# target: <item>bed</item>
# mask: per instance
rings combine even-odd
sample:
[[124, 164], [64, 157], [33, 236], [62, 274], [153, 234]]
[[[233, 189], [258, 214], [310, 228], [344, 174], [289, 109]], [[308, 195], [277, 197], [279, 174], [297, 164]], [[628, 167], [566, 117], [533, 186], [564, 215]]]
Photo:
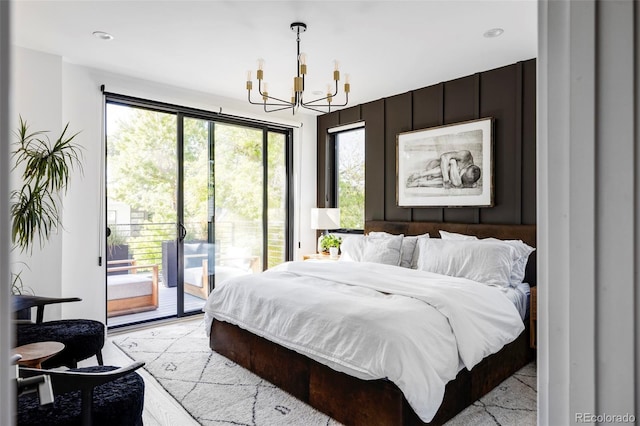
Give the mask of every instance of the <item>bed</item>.
[[[442, 383], [441, 404], [425, 415], [425, 408], [416, 405], [416, 396], [408, 391], [404, 379], [399, 380], [404, 391], [391, 380], [385, 378], [371, 379], [365, 374], [343, 366], [342, 362], [330, 366], [312, 352], [290, 349], [258, 335], [264, 334], [242, 323], [242, 328], [227, 321], [212, 320], [210, 331], [210, 344], [212, 349], [255, 373], [344, 424], [352, 425], [402, 425], [442, 424], [496, 386], [502, 381], [533, 359], [534, 354], [529, 347], [528, 321], [522, 322], [521, 328], [512, 330], [514, 340], [497, 351], [472, 364], [470, 371], [462, 365], [451, 375], [453, 356], [449, 356], [448, 369], [449, 378]], [[373, 221], [366, 224], [366, 232], [384, 232], [392, 234], [415, 235], [429, 234], [437, 238], [440, 230], [482, 238], [494, 237], [503, 240], [520, 240], [535, 248], [535, 225], [487, 225]], [[531, 285], [535, 285], [535, 251], [528, 258], [524, 280]], [[407, 286], [411, 284], [410, 272], [402, 272], [398, 276], [408, 275], [404, 281]], [[366, 281], [375, 284], [375, 277], [369, 277]], [[456, 362], [464, 363], [462, 354]], [[346, 272], [338, 267], [337, 274]], [[367, 287], [363, 292], [376, 290]], [[311, 268], [301, 265], [302, 270]], [[458, 322], [449, 319], [452, 325]], [[407, 291], [404, 286], [400, 291]]]

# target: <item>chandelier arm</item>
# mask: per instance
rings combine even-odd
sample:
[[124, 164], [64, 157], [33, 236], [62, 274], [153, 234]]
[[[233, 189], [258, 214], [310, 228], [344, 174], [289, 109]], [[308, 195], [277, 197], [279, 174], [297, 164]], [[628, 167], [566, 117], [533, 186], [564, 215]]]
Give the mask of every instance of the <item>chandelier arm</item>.
[[330, 105], [329, 106], [333, 107], [337, 107], [346, 106], [348, 103], [348, 93], [345, 93], [345, 99], [344, 103], [340, 104], [333, 103]]
[[338, 95], [338, 80], [335, 80], [335, 90], [333, 94], [330, 96], [334, 97]]
[[273, 104], [265, 104], [264, 109], [265, 112], [275, 112], [288, 109], [294, 109], [294, 106], [292, 105], [287, 106], [278, 108], [270, 109], [272, 110], [267, 110], [267, 105], [275, 105]]
[[[328, 99], [328, 96], [324, 96], [326, 97], [319, 98], [308, 102], [301, 102], [302, 105], [311, 105], [318, 102], [325, 101]], [[316, 105], [314, 106], [318, 106], [320, 105]], [[328, 106], [328, 103], [327, 104]]]
[[329, 108], [328, 111], [322, 110], [305, 105], [301, 105], [303, 108], [317, 112], [324, 114], [324, 113], [331, 112], [331, 106], [329, 105], [325, 105], [321, 107], [327, 107]]
[[330, 103], [322, 104], [315, 104], [318, 102], [323, 101], [328, 99], [328, 96], [322, 97], [324, 98], [320, 98], [304, 103], [306, 102], [301, 102], [301, 105], [307, 107], [307, 106], [320, 107], [331, 107], [346, 106], [348, 103], [348, 93], [345, 93], [345, 102], [341, 104], [334, 103], [328, 104]]
[[[281, 99], [270, 96], [267, 96], [268, 99], [280, 102], [283, 105], [288, 105], [292, 106], [295, 105], [294, 103]], [[280, 105], [278, 104], [271, 104], [274, 105]]]
[[294, 104], [274, 98], [267, 97], [270, 99], [275, 99], [279, 101], [281, 101], [281, 103], [267, 103], [263, 101], [261, 102], [256, 102], [252, 101], [250, 96], [251, 96], [249, 91], [248, 94], [248, 100], [250, 104], [257, 105], [261, 105], [280, 106], [284, 106], [288, 108], [293, 106]]

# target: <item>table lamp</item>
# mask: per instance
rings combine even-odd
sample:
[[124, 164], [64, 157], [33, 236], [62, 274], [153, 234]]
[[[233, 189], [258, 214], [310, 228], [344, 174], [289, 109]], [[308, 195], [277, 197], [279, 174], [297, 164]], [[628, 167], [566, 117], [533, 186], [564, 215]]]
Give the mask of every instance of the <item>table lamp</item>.
[[[340, 229], [340, 208], [311, 208], [311, 219], [310, 221], [312, 229], [320, 230], [324, 230], [323, 235], [327, 235], [331, 229]], [[322, 238], [322, 235], [319, 240]]]

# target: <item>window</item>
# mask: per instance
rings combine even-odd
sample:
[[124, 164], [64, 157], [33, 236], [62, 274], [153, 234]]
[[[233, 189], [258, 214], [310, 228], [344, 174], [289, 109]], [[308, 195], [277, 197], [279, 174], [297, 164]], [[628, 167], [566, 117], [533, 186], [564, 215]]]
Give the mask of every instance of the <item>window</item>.
[[365, 152], [365, 127], [333, 132], [334, 143], [335, 179], [334, 205], [340, 208], [341, 228], [345, 230], [363, 230], [364, 226]]

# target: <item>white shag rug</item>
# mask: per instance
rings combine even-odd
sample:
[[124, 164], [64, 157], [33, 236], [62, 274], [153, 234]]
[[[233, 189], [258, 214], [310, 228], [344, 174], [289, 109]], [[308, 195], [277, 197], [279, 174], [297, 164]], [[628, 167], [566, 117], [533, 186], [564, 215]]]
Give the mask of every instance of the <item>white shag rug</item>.
[[[292, 425], [341, 425], [339, 423], [222, 356], [210, 350], [202, 319], [179, 322], [133, 332], [112, 338], [115, 344], [134, 360], [146, 362], [144, 367], [201, 425], [236, 425], [259, 426]], [[536, 367], [532, 362], [450, 421], [446, 426], [491, 425], [536, 425]]]

